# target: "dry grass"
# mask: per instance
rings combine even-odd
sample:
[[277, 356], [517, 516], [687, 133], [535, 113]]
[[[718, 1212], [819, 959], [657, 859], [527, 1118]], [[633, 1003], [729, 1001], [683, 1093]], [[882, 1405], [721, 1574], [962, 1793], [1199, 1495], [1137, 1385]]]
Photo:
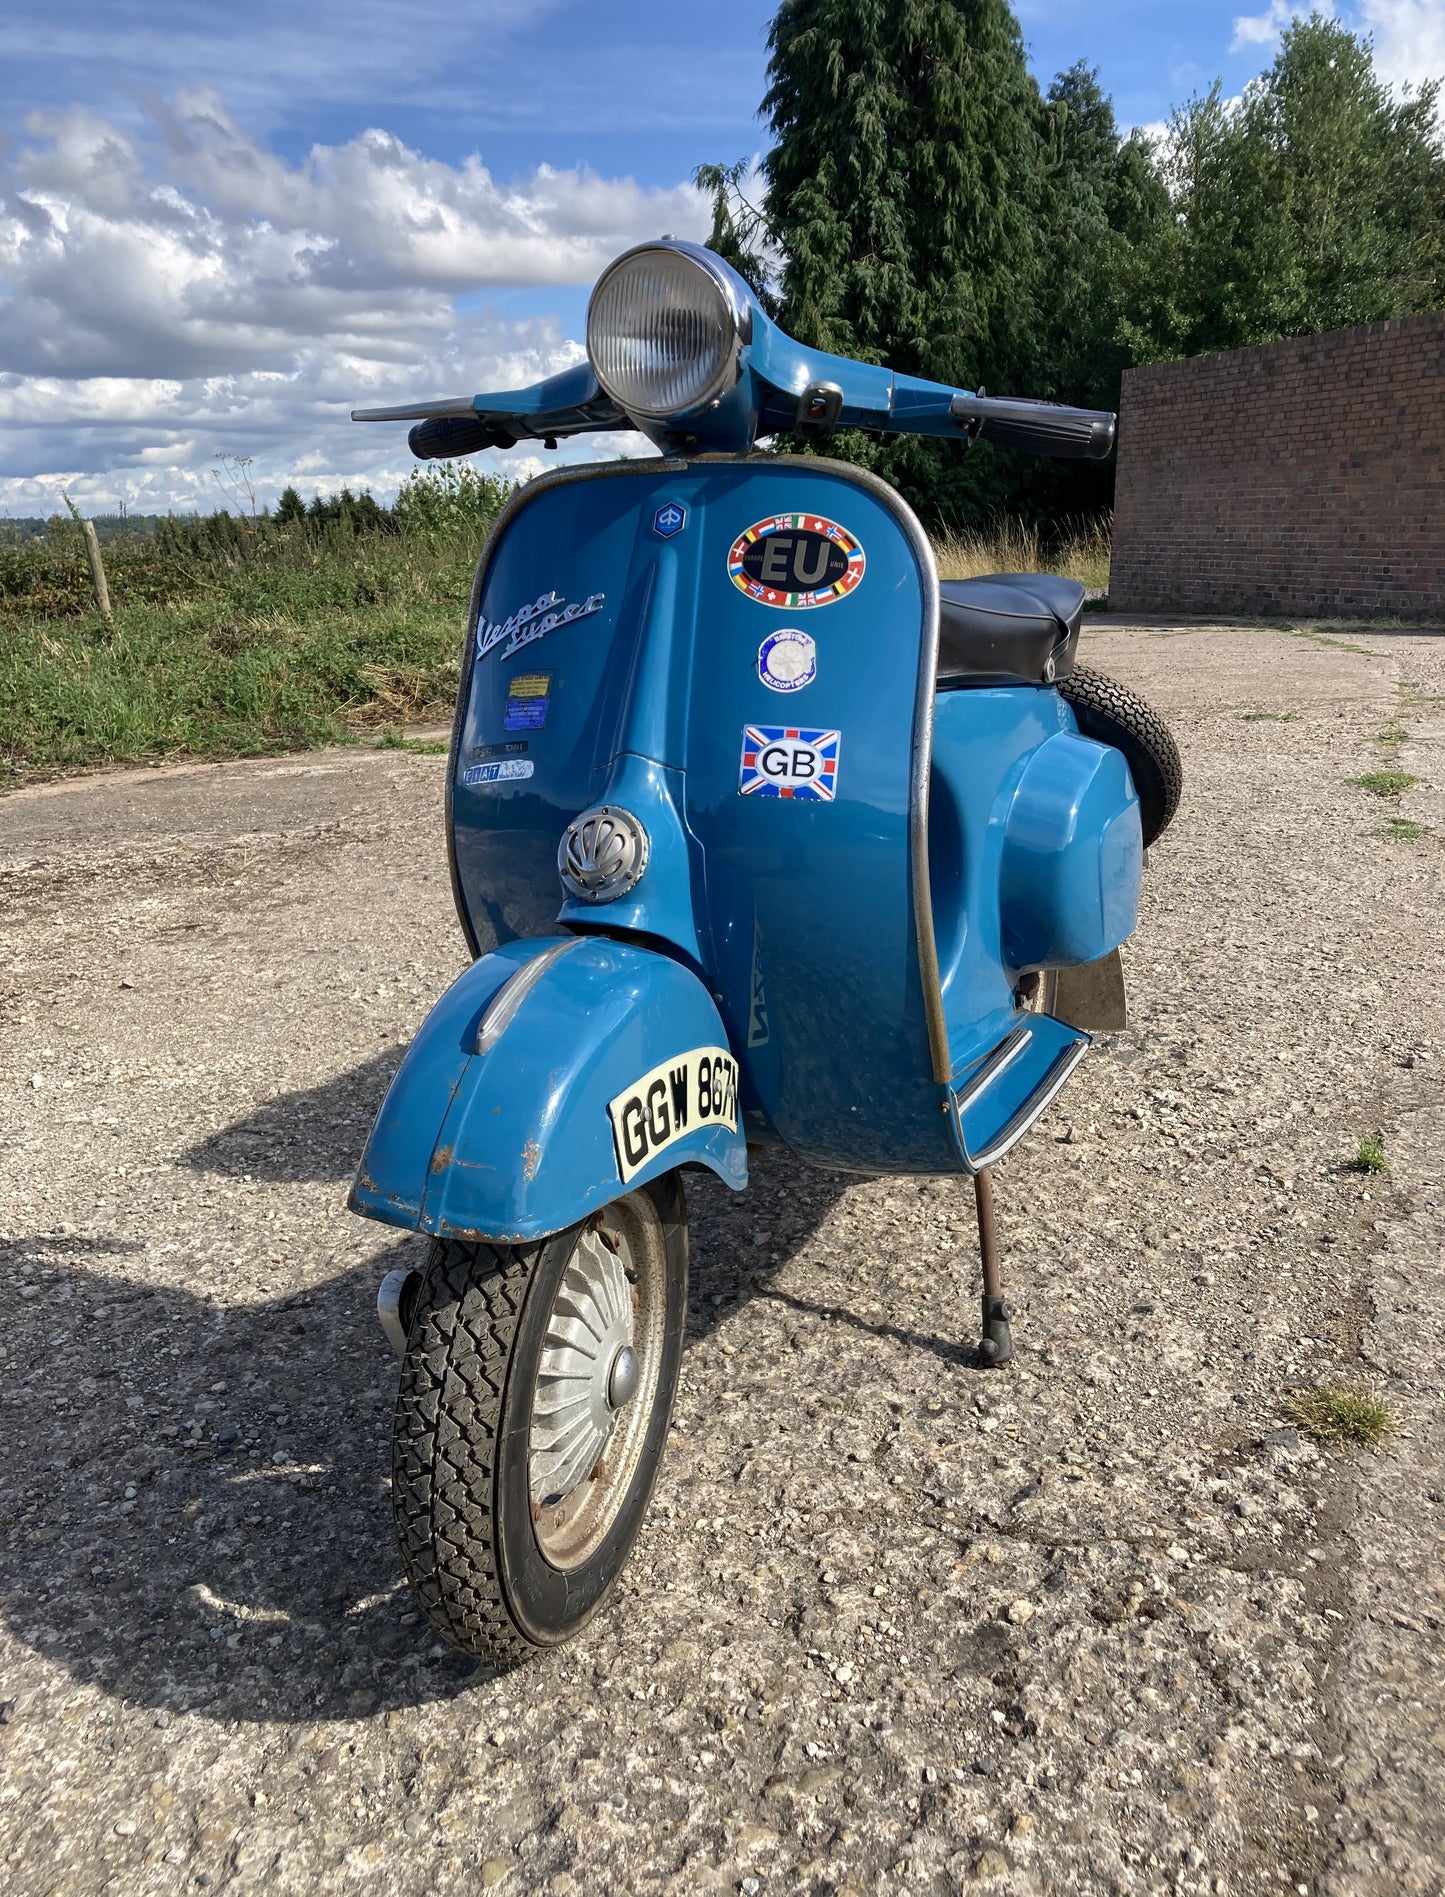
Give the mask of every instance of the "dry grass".
[[1044, 540], [1036, 528], [1014, 519], [1000, 519], [986, 529], [939, 535], [933, 541], [941, 579], [965, 579], [998, 572], [1052, 572], [1074, 579], [1092, 590], [1107, 591], [1110, 560], [1110, 528], [1107, 519], [1067, 524], [1055, 535]]

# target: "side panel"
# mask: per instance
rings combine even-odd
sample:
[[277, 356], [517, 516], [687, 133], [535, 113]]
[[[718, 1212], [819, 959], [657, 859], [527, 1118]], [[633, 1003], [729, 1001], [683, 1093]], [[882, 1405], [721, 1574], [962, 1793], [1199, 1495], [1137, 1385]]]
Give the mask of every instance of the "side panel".
[[683, 1163], [706, 1164], [735, 1189], [746, 1185], [746, 1150], [742, 1132], [708, 1112], [732, 1065], [709, 1054], [701, 1096], [694, 1061], [690, 1085], [646, 1095], [621, 1123], [632, 1128], [630, 1148], [615, 1136], [609, 1105], [623, 1102], [659, 1068], [685, 1074], [681, 1057], [697, 1050], [727, 1050], [722, 1024], [706, 989], [678, 962], [625, 944], [580, 937], [527, 992], [510, 1024], [486, 1054], [473, 1053], [485, 1008], [508, 978], [549, 944], [515, 944], [472, 965], [444, 996], [412, 1044], [377, 1117], [351, 1197], [351, 1209], [392, 1224], [445, 1236], [523, 1243], [564, 1228], [632, 1188]]
[[1006, 819], [1014, 793], [1040, 748], [1074, 726], [1071, 714], [1056, 691], [1035, 686], [957, 688], [938, 694], [935, 716], [930, 849], [933, 868], [932, 882], [945, 1007], [955, 1079], [1010, 1031], [1018, 1016], [1012, 990], [1023, 968], [1008, 965], [999, 918], [999, 889]]
[[1143, 851], [1139, 802], [1122, 752], [1077, 734], [1061, 733], [1039, 748], [1028, 761], [1008, 807], [998, 887], [1004, 957], [1014, 967], [1076, 966], [1097, 960], [1127, 939], [1137, 926]]

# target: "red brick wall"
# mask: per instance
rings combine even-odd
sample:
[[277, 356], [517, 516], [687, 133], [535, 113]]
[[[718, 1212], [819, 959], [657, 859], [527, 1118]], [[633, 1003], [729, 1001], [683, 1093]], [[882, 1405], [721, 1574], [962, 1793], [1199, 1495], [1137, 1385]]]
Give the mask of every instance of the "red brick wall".
[[1445, 312], [1127, 371], [1121, 401], [1110, 604], [1121, 610], [1445, 618]]

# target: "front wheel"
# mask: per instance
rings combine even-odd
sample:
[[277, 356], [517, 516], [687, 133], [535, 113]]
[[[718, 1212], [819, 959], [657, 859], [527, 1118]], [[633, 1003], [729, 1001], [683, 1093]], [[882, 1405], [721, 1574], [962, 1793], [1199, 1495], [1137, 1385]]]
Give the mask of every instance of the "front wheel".
[[435, 1241], [411, 1318], [396, 1408], [393, 1449], [393, 1506], [399, 1546], [412, 1589], [434, 1626], [452, 1645], [505, 1668], [570, 1639], [600, 1607], [617, 1578], [644, 1519], [660, 1463], [680, 1367], [687, 1298], [687, 1213], [675, 1173], [618, 1200], [576, 1227], [528, 1247]]

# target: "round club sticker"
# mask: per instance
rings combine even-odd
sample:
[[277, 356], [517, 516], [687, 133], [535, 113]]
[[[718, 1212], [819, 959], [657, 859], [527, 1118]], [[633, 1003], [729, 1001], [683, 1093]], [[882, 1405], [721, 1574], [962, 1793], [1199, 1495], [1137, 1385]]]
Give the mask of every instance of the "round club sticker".
[[865, 556], [858, 540], [834, 521], [809, 513], [782, 513], [753, 524], [736, 539], [728, 554], [728, 573], [734, 584], [754, 601], [777, 609], [799, 610], [831, 605], [855, 589], [864, 576]]
[[759, 678], [764, 685], [775, 692], [788, 693], [798, 691], [813, 682], [817, 669], [816, 642], [807, 632], [794, 628], [785, 628], [769, 636], [759, 648], [757, 666]]

